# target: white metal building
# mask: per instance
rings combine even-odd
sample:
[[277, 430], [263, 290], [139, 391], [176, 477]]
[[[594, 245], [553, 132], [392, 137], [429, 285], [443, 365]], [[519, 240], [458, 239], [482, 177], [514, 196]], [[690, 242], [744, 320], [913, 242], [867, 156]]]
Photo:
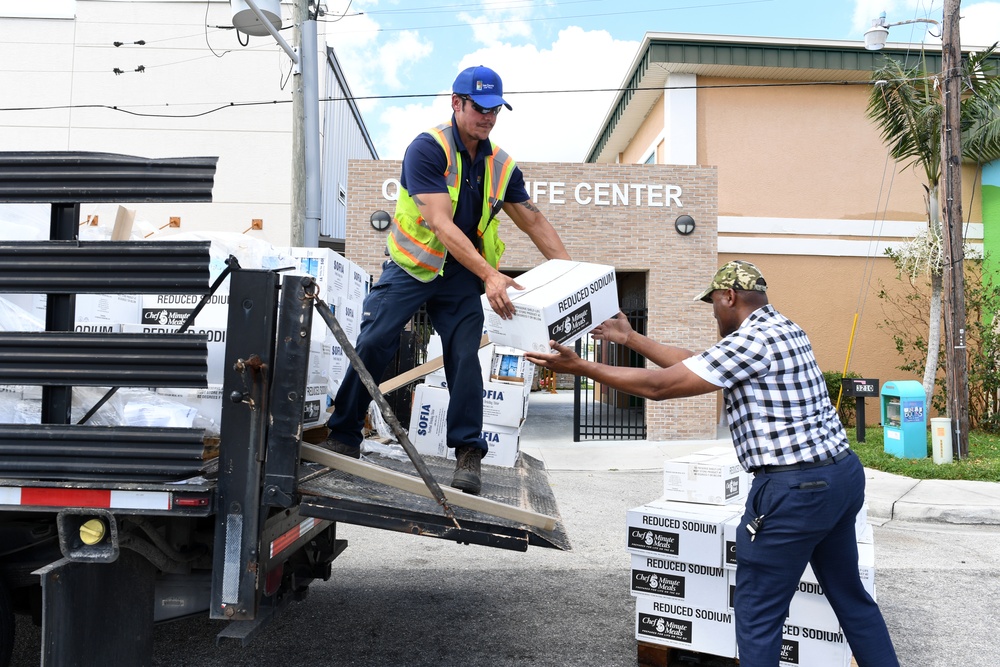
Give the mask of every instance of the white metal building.
[[[212, 204], [135, 204], [136, 220], [154, 230], [167, 227], [171, 218], [179, 218], [182, 231], [246, 233], [280, 246], [291, 244], [293, 85], [292, 62], [271, 36], [247, 37], [234, 31], [229, 0], [57, 0], [53, 2], [0, 3], [0, 145], [4, 151], [91, 151], [149, 157], [219, 156]], [[377, 159], [377, 155], [332, 49], [327, 46], [320, 21], [317, 51], [320, 98], [334, 100], [320, 103], [322, 198], [321, 244], [341, 245], [343, 236], [348, 159]], [[98, 216], [101, 224], [114, 222], [116, 203], [82, 208], [81, 217]], [[283, 36], [291, 43], [292, 5], [282, 4]]]

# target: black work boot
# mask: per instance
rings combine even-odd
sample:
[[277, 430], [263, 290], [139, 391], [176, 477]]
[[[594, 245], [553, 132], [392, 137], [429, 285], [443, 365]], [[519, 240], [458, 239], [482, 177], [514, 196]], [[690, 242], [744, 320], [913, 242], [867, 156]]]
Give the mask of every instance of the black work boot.
[[361, 459], [361, 449], [360, 445], [354, 446], [349, 445], [338, 440], [331, 435], [326, 440], [324, 447], [329, 450], [336, 453], [356, 459]]
[[483, 450], [472, 446], [456, 447], [456, 468], [452, 483], [453, 487], [473, 495], [479, 495], [481, 488], [481, 460], [484, 454]]

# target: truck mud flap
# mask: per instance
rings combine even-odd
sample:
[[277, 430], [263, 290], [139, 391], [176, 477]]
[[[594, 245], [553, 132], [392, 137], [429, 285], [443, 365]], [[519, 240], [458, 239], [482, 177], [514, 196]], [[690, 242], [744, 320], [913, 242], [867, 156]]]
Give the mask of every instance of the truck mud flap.
[[[540, 461], [522, 453], [516, 466], [512, 468], [482, 465], [483, 497], [508, 505], [548, 515], [556, 519], [555, 528], [547, 530], [460, 507], [452, 507], [459, 527], [445, 515], [443, 509], [433, 500], [336, 470], [316, 469], [299, 480], [298, 490], [301, 495], [300, 514], [346, 523], [518, 551], [526, 551], [529, 545], [564, 550], [571, 549], [544, 466]], [[454, 471], [455, 461], [427, 456], [424, 461], [439, 484], [449, 485]], [[417, 476], [410, 461], [366, 453], [365, 458], [376, 464], [401, 473]]]

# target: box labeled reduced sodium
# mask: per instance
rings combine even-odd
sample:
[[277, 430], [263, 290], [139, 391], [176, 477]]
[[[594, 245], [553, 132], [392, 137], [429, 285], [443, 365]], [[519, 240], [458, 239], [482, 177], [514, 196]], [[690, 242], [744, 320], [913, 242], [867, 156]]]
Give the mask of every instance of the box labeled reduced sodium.
[[619, 310], [615, 269], [611, 266], [553, 259], [515, 278], [524, 290], [508, 289], [508, 294], [516, 309], [512, 319], [504, 320], [493, 311], [485, 295], [481, 297], [486, 321], [486, 328], [491, 342], [521, 350], [548, 352], [550, 340], [566, 345], [580, 338], [605, 320], [615, 316]]
[[733, 612], [706, 609], [693, 605], [660, 598], [641, 596], [636, 598], [636, 639], [652, 643], [681, 648], [696, 652], [733, 658], [736, 653], [736, 642]]
[[778, 664], [784, 667], [849, 667], [851, 660], [851, 649], [841, 631], [823, 630], [805, 625], [795, 625], [787, 622], [783, 627], [781, 652]]
[[627, 511], [627, 549], [631, 554], [651, 555], [690, 563], [722, 568], [724, 523], [740, 512], [736, 507], [705, 505], [658, 500]]
[[688, 563], [657, 557], [632, 554], [631, 559], [631, 595], [636, 596], [640, 595], [657, 596], [705, 608], [727, 611], [729, 607], [728, 599], [729, 583], [728, 571], [722, 568]]

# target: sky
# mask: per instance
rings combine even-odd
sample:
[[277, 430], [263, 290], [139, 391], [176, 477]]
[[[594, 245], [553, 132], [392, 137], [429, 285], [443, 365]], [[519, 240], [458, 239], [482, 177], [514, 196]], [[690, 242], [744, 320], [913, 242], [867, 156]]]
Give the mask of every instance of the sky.
[[[452, 0], [327, 0], [322, 29], [337, 55], [380, 158], [400, 159], [410, 141], [422, 131], [450, 118], [450, 87], [459, 70], [481, 64], [496, 70], [503, 80], [504, 97], [514, 111], [502, 110], [491, 137], [518, 161], [578, 162], [583, 161], [637, 53], [645, 32], [736, 35], [858, 41], [883, 10], [889, 23], [920, 18], [942, 21], [944, 0], [485, 0], [466, 2]], [[1000, 40], [1000, 1], [963, 1], [961, 7], [960, 38], [963, 46], [985, 46]], [[920, 23], [891, 27], [888, 42], [941, 44], [932, 24]]]

